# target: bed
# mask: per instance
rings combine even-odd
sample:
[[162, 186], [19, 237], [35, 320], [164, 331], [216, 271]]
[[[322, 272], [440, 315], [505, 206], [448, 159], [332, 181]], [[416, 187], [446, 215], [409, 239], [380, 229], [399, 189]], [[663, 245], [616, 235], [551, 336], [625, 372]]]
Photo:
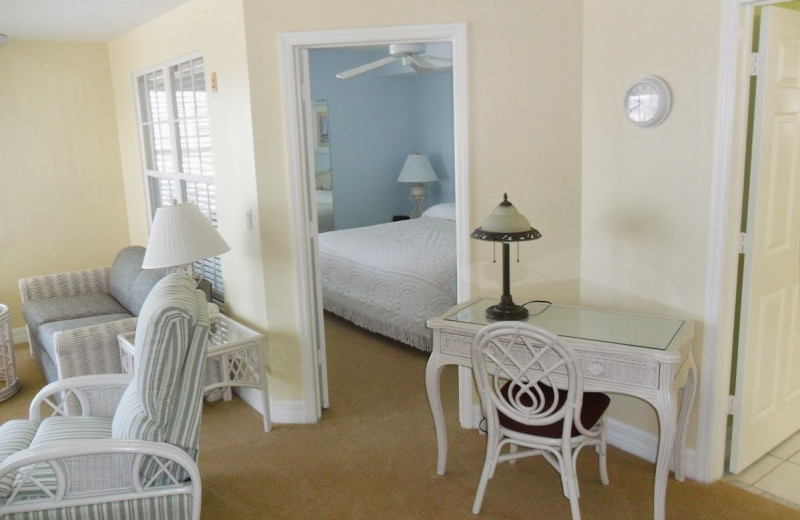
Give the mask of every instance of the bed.
[[431, 207], [420, 218], [319, 234], [319, 248], [322, 277], [323, 307], [328, 311], [366, 329], [394, 339], [429, 353], [432, 346], [432, 333], [426, 326], [427, 319], [441, 314], [456, 303], [456, 230], [453, 204], [443, 204]]

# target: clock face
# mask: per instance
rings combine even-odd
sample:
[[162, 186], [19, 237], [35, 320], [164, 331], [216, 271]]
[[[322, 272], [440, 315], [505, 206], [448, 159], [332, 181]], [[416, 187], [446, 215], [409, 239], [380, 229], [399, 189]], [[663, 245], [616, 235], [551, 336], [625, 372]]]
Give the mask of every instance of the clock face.
[[630, 121], [639, 126], [656, 126], [665, 120], [669, 112], [671, 102], [669, 89], [664, 81], [656, 77], [646, 77], [634, 84], [627, 92], [624, 101], [624, 110]]

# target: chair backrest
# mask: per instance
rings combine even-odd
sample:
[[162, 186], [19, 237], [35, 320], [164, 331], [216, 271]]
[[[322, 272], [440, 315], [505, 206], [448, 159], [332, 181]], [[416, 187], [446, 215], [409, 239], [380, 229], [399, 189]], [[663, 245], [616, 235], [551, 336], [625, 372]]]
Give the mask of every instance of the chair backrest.
[[573, 422], [580, 424], [580, 414], [583, 392], [583, 378], [580, 364], [571, 348], [549, 331], [519, 321], [506, 321], [489, 324], [477, 334], [472, 346], [472, 368], [484, 413], [490, 428], [498, 426], [498, 411], [521, 425], [545, 427], [563, 420], [562, 432], [556, 434], [567, 438], [571, 435]]
[[195, 283], [188, 275], [171, 274], [159, 281], [150, 293], [143, 306], [137, 325], [134, 340], [134, 377], [121, 399], [113, 419], [112, 434], [114, 438], [137, 439], [169, 443], [180, 447], [196, 460], [199, 446], [199, 430], [202, 407], [205, 359], [209, 325], [208, 307], [204, 295], [195, 289]]

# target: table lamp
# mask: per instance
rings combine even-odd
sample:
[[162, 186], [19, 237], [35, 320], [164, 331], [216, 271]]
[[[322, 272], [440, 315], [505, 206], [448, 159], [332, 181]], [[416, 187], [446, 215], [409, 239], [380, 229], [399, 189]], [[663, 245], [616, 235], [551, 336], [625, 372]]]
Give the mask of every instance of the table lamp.
[[142, 267], [146, 269], [165, 268], [173, 268], [174, 272], [191, 275], [193, 262], [220, 255], [230, 250], [230, 248], [208, 219], [194, 203], [184, 203], [168, 206], [162, 206], [157, 209], [151, 228]]
[[496, 321], [511, 320], [521, 320], [527, 318], [528, 310], [524, 307], [514, 303], [509, 288], [509, 243], [539, 239], [542, 235], [539, 231], [531, 227], [528, 220], [520, 214], [508, 199], [507, 194], [504, 194], [503, 200], [486, 219], [482, 222], [481, 226], [473, 231], [470, 236], [471, 238], [496, 242], [502, 242], [503, 254], [503, 292], [499, 304], [486, 308], [485, 315], [487, 319]]
[[426, 192], [426, 187], [421, 183], [428, 182], [436, 182], [438, 179], [428, 159], [425, 155], [413, 154], [408, 156], [402, 169], [397, 179], [397, 182], [406, 183], [413, 183], [411, 189], [410, 198], [412, 201], [412, 209], [411, 218], [418, 218], [422, 214]]

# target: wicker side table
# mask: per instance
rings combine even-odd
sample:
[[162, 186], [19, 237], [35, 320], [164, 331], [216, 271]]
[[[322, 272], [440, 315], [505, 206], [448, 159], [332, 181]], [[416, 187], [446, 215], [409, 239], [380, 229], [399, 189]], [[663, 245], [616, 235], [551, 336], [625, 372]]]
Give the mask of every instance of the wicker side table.
[[16, 369], [13, 340], [10, 324], [10, 315], [8, 307], [4, 304], [0, 304], [0, 402], [9, 398], [19, 390], [19, 382]]
[[[231, 400], [231, 387], [252, 387], [260, 391], [263, 414], [264, 430], [269, 431], [272, 425], [271, 420], [266, 372], [264, 364], [263, 354], [265, 339], [263, 335], [222, 314], [211, 315], [209, 343], [206, 356], [207, 371], [204, 389], [205, 394], [217, 389], [224, 389], [223, 399]], [[118, 339], [123, 373], [132, 373], [134, 364], [134, 349], [133, 334], [119, 334]], [[218, 367], [218, 371], [214, 369], [209, 367]]]

